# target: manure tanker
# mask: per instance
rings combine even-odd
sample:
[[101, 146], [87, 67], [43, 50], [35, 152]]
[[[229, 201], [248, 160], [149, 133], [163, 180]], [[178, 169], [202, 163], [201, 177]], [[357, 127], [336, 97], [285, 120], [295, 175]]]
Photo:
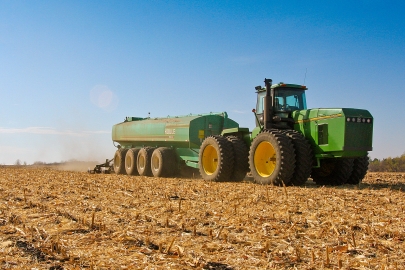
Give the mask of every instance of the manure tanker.
[[368, 151], [372, 150], [373, 117], [367, 110], [350, 108], [307, 108], [305, 94], [307, 86], [281, 83], [273, 84], [271, 79], [265, 79], [265, 87], [256, 86], [257, 100], [256, 107], [253, 111], [255, 117], [256, 127], [251, 131], [247, 128], [242, 127], [235, 121], [229, 118], [226, 112], [157, 118], [126, 117], [124, 121], [113, 126], [112, 131], [112, 139], [118, 149], [114, 155], [113, 164], [114, 171], [118, 174], [122, 174], [161, 177], [172, 177], [178, 174], [182, 166], [198, 169], [203, 179], [213, 181], [242, 181], [250, 170], [255, 183], [281, 185], [302, 185], [310, 176], [318, 185], [358, 184], [364, 177], [368, 168]]
[[[112, 131], [112, 138], [114, 142], [118, 143], [120, 147], [116, 152], [114, 158], [114, 169], [116, 173], [121, 174], [162, 177], [167, 177], [176, 175], [181, 167], [185, 165], [193, 168], [199, 168], [199, 150], [204, 140], [208, 137], [214, 137], [220, 135], [225, 130], [239, 132], [239, 124], [233, 120], [229, 118], [226, 112], [215, 113], [158, 118], [148, 118], [126, 117], [124, 122], [114, 125]], [[228, 163], [231, 163], [234, 154], [230, 154]], [[248, 135], [249, 129], [240, 129]], [[249, 137], [247, 136], [245, 141], [248, 143]]]

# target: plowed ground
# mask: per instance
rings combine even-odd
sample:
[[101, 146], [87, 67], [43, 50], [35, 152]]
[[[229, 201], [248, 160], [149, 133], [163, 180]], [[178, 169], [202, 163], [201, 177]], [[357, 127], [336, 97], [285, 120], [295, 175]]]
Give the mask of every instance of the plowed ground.
[[0, 167], [0, 269], [7, 269], [223, 269], [361, 269], [401, 269], [405, 262], [405, 222], [403, 191], [405, 187], [405, 173], [370, 173], [359, 186], [318, 187], [310, 180], [302, 187], [283, 187], [261, 186], [248, 181], [237, 183], [214, 183], [196, 179], [173, 178], [164, 179], [110, 175], [92, 175], [82, 172], [60, 171], [45, 168], [13, 167]]

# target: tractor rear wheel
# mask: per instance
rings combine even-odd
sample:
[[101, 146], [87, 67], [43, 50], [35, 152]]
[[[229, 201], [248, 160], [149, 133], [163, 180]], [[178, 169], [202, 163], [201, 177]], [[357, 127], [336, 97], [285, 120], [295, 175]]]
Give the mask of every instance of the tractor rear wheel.
[[152, 176], [151, 165], [151, 156], [154, 150], [154, 148], [150, 147], [144, 147], [140, 149], [137, 156], [137, 170], [140, 176]]
[[321, 160], [321, 164], [320, 168], [314, 168], [311, 175], [314, 182], [319, 185], [331, 185], [336, 186], [346, 184], [353, 170], [353, 159], [347, 158], [337, 158], [335, 159], [325, 159]]
[[125, 157], [128, 150], [129, 149], [120, 148], [115, 152], [113, 164], [115, 173], [118, 174], [124, 174], [126, 173], [125, 168]]
[[306, 138], [300, 133], [294, 130], [288, 130], [283, 132], [290, 138], [294, 148], [295, 152], [296, 161], [294, 173], [289, 184], [295, 186], [301, 186], [307, 181], [311, 174], [313, 159], [312, 149], [310, 144]]
[[199, 170], [201, 175], [204, 180], [215, 181], [228, 181], [232, 173], [234, 164], [234, 158], [233, 154], [232, 143], [225, 138], [218, 135], [214, 135], [206, 138], [203, 142], [200, 148], [199, 155]]
[[128, 175], [139, 175], [137, 168], [137, 156], [140, 149], [136, 148], [132, 148], [128, 150], [125, 156], [125, 170]]
[[165, 147], [159, 147], [153, 151], [151, 158], [151, 169], [153, 176], [158, 177], [169, 177], [174, 175], [176, 168], [177, 163], [176, 161], [176, 157], [172, 149]]
[[230, 181], [242, 181], [245, 177], [247, 173], [249, 170], [249, 163], [248, 159], [249, 151], [247, 146], [244, 141], [236, 136], [227, 136], [226, 138], [232, 143], [234, 155], [234, 168], [232, 173], [230, 177]]
[[293, 175], [295, 166], [295, 158], [294, 149], [290, 139], [286, 135], [275, 129], [265, 130], [254, 138], [250, 149], [249, 160], [250, 169], [255, 182], [262, 184], [282, 185], [283, 184], [288, 185]]
[[369, 162], [369, 158], [368, 156], [364, 156], [366, 157], [355, 158], [353, 162], [353, 169], [352, 173], [349, 178], [347, 182], [349, 184], [353, 184], [355, 185], [360, 183], [363, 179], [367, 173]]

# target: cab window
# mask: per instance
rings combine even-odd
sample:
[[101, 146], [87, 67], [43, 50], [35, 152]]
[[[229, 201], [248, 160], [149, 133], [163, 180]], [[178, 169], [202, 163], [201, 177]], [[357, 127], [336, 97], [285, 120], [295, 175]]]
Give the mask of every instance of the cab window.
[[266, 92], [260, 92], [262, 93], [258, 93], [258, 96], [256, 112], [258, 114], [262, 114], [264, 110], [264, 98], [266, 94]]
[[279, 111], [287, 111], [302, 110], [306, 109], [305, 93], [304, 90], [296, 89], [289, 89], [284, 88], [280, 89], [276, 89], [275, 94], [275, 109]]

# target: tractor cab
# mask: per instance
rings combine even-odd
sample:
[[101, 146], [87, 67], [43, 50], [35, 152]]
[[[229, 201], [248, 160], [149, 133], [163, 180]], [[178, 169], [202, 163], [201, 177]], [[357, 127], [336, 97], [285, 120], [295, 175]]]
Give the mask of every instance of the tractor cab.
[[288, 129], [293, 127], [293, 121], [291, 117], [291, 112], [298, 110], [303, 110], [307, 109], [305, 94], [306, 86], [291, 84], [286, 84], [282, 82], [277, 84], [271, 85], [271, 80], [265, 79], [266, 87], [256, 86], [257, 98], [256, 113], [257, 117], [256, 122], [256, 126], [263, 126], [266, 128], [271, 128]]

